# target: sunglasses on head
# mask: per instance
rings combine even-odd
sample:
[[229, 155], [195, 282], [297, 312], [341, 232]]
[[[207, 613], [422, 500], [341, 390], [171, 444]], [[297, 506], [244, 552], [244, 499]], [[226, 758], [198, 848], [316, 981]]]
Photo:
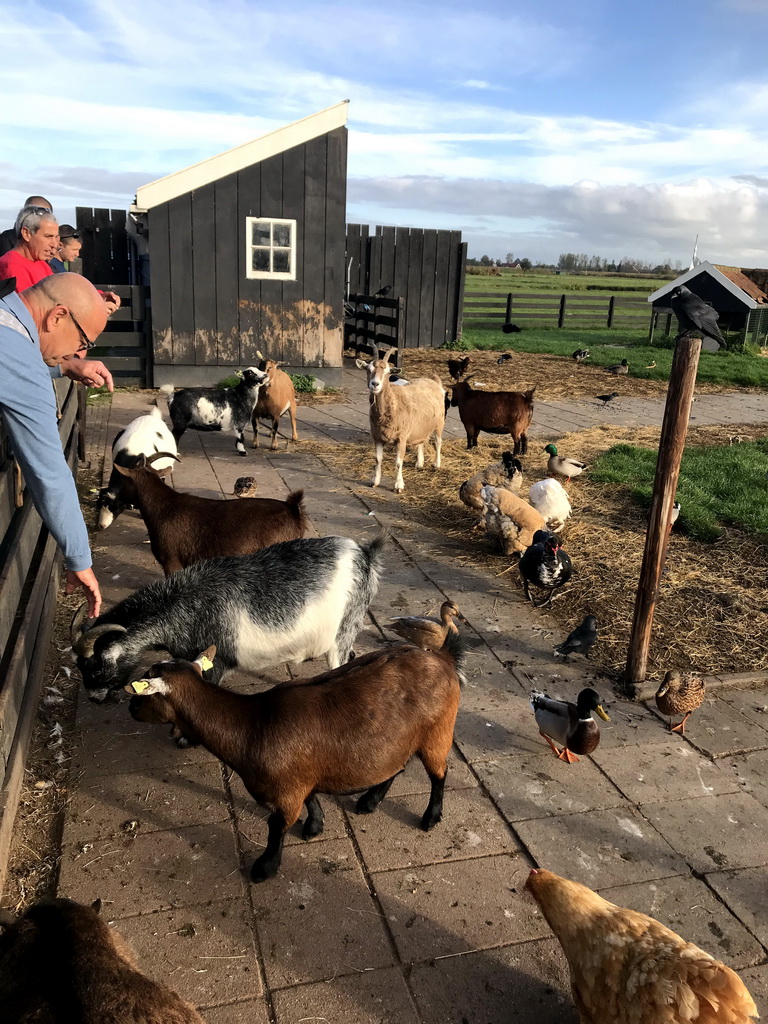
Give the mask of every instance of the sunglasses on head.
[[60, 235], [60, 242], [63, 242], [72, 239], [76, 240], [80, 240], [80, 233], [72, 233], [74, 234]]

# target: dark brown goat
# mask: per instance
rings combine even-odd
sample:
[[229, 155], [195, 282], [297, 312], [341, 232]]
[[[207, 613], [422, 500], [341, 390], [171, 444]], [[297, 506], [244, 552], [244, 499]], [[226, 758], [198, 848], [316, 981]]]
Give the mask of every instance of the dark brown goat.
[[89, 907], [61, 898], [36, 903], [18, 918], [6, 911], [0, 912], [0, 923], [4, 930], [0, 938], [0, 1002], [3, 1020], [8, 1022], [37, 1021], [56, 1024], [205, 1024], [195, 1008], [171, 989], [146, 977], [137, 969], [132, 953], [119, 934], [99, 917], [100, 900]]
[[459, 408], [459, 414], [466, 431], [468, 449], [477, 446], [477, 437], [481, 431], [497, 434], [510, 434], [514, 440], [513, 455], [518, 456], [527, 454], [527, 431], [533, 416], [535, 388], [525, 392], [513, 392], [474, 390], [466, 379], [452, 386], [451, 405]]
[[323, 831], [323, 813], [316, 794], [364, 791], [355, 805], [358, 813], [370, 813], [378, 807], [395, 778], [414, 754], [419, 756], [431, 780], [431, 795], [420, 824], [429, 831], [442, 817], [443, 790], [459, 700], [463, 649], [461, 640], [450, 632], [440, 651], [429, 651], [407, 644], [368, 654], [306, 682], [280, 685], [260, 694], [244, 696], [206, 682], [200, 673], [215, 653], [215, 647], [201, 654], [195, 663], [179, 661], [157, 663], [148, 673], [148, 678], [126, 685], [126, 691], [139, 694], [130, 701], [130, 712], [137, 721], [171, 723], [175, 730], [200, 743], [239, 774], [252, 797], [270, 809], [267, 849], [252, 865], [251, 879], [258, 883], [275, 875], [279, 869], [285, 833], [307, 808], [302, 837], [309, 840]]
[[303, 507], [303, 491], [292, 492], [285, 500], [262, 498], [241, 498], [234, 502], [205, 498], [175, 491], [164, 483], [157, 472], [146, 466], [131, 469], [114, 466], [126, 479], [121, 492], [126, 501], [138, 509], [147, 527], [152, 552], [167, 576], [196, 562], [221, 556], [247, 554], [277, 543], [303, 537], [307, 527], [307, 519]]
[[471, 360], [469, 356], [466, 356], [460, 359], [449, 359], [447, 362], [448, 371], [451, 378], [457, 381], [466, 373], [469, 367]]

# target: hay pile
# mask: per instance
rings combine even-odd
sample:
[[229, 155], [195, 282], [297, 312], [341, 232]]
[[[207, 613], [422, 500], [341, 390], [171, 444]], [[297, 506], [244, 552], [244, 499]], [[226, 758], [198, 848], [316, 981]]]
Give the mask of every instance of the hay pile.
[[[768, 669], [768, 561], [764, 544], [754, 536], [730, 530], [714, 545], [693, 541], [673, 531], [656, 614], [650, 656], [650, 672], [691, 666], [710, 673]], [[571, 482], [569, 493], [574, 512], [561, 534], [574, 563], [573, 580], [553, 604], [552, 613], [566, 632], [590, 613], [597, 615], [601, 638], [592, 656], [608, 670], [623, 671], [645, 535], [646, 515], [622, 485], [594, 483], [587, 474]], [[467, 560], [511, 590], [522, 587], [517, 569], [505, 572], [510, 563], [481, 531], [473, 531], [478, 515], [458, 502], [458, 488], [465, 479], [499, 458], [507, 443], [481, 436], [479, 448], [467, 452], [464, 441], [445, 441], [442, 471], [415, 473], [413, 454], [407, 455], [406, 491], [399, 499], [408, 515], [400, 525], [420, 523], [463, 541]], [[368, 486], [375, 461], [368, 445], [329, 445], [307, 442], [304, 450], [314, 451], [353, 488], [364, 492], [367, 500], [392, 502], [392, 464], [385, 460], [384, 489], [375, 492]], [[657, 448], [659, 428], [620, 428], [603, 425], [558, 438], [558, 449], [589, 463], [600, 453], [621, 442]], [[689, 434], [688, 444], [727, 444], [734, 434], [747, 441], [766, 434], [756, 425], [694, 428]], [[523, 462], [526, 472], [523, 490], [545, 475], [546, 456], [535, 441]]]

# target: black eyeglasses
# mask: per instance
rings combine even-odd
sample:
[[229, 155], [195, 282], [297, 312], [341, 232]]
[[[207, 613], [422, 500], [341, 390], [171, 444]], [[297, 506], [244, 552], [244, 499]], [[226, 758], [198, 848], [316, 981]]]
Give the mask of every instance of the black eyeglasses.
[[81, 343], [77, 351], [88, 351], [95, 345], [95, 341], [91, 341], [86, 334], [71, 311], [72, 310], [67, 310], [79, 333], [81, 339]]

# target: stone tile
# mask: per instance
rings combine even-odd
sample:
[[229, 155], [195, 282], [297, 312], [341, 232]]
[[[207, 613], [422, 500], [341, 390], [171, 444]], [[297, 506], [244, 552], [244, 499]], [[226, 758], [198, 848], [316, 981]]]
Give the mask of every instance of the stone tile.
[[374, 873], [373, 881], [401, 958], [406, 962], [417, 962], [433, 957], [460, 953], [470, 949], [485, 948], [542, 937], [549, 934], [549, 929], [535, 902], [522, 892], [531, 866], [523, 857], [502, 855], [458, 863], [436, 864], [402, 870]]
[[515, 687], [515, 692], [506, 693], [496, 690], [479, 696], [464, 692], [458, 713], [455, 731], [455, 741], [466, 758], [471, 762], [493, 759], [519, 753], [532, 754], [541, 752], [542, 740], [535, 725], [529, 701], [519, 693], [519, 688]]
[[713, 757], [719, 757], [730, 753], [764, 748], [768, 747], [768, 731], [753, 721], [750, 717], [743, 715], [718, 697], [706, 698], [704, 704], [693, 714], [686, 725], [686, 737], [699, 749]]
[[687, 866], [661, 835], [632, 808], [622, 808], [618, 810], [603, 810], [517, 823], [515, 829], [538, 865], [595, 889], [628, 882], [643, 881], [688, 872]]
[[750, 968], [739, 972], [741, 979], [747, 987], [755, 1003], [761, 1018], [768, 1014], [768, 964]]
[[277, 1024], [298, 1024], [303, 1021], [320, 1020], [331, 1021], [335, 1024], [420, 1024], [402, 974], [398, 968], [388, 968], [278, 991], [273, 994]]
[[320, 844], [308, 844], [300, 850], [286, 851], [280, 873], [275, 879], [251, 887], [257, 930], [265, 961], [268, 983], [273, 988], [326, 979], [391, 965], [393, 960], [384, 924], [357, 865], [353, 848], [349, 840], [335, 840]]
[[75, 844], [118, 835], [127, 831], [138, 834], [195, 824], [205, 824], [229, 819], [219, 762], [211, 760], [210, 763], [177, 765], [158, 772], [138, 768], [131, 773], [108, 775], [103, 781], [95, 781], [92, 777], [81, 782], [70, 799], [64, 831], [63, 842]]
[[80, 845], [68, 845], [62, 852], [59, 885], [60, 894], [85, 903], [100, 897], [110, 918], [141, 914], [172, 907], [192, 905], [210, 900], [233, 898], [242, 894], [243, 886], [232, 830], [228, 822], [141, 835], [133, 839], [127, 837], [96, 841], [89, 850]]
[[747, 754], [727, 755], [718, 761], [724, 771], [740, 789], [751, 795], [766, 807], [768, 804], [768, 751], [756, 751]]
[[[415, 794], [429, 794], [431, 788], [429, 779], [421, 762], [417, 757], [413, 757], [408, 763], [404, 771], [398, 775], [389, 792], [388, 797], [398, 797]], [[478, 782], [469, 765], [452, 750], [448, 760], [448, 771], [446, 783], [446, 791], [457, 789], [468, 789], [478, 787]]]
[[578, 765], [567, 765], [549, 752], [532, 755], [521, 754], [515, 757], [476, 763], [475, 768], [492, 798], [509, 822], [616, 806], [626, 803], [625, 799], [588, 758], [582, 757]]
[[517, 1024], [578, 1024], [578, 1016], [572, 1002], [567, 962], [556, 940], [546, 939], [457, 957], [414, 967], [410, 981], [424, 1024], [479, 1024], [513, 1021]]
[[707, 881], [731, 910], [765, 946], [768, 946], [768, 867], [758, 867], [735, 871], [724, 871], [707, 874]]
[[271, 1024], [268, 1010], [264, 1000], [249, 1001], [233, 1003], [206, 1008], [203, 1011], [206, 1024]]
[[[255, 849], [261, 851], [266, 846], [268, 810], [256, 803], [247, 791], [239, 776], [232, 773], [229, 783], [232, 793], [238, 830], [245, 841]], [[325, 826], [323, 834], [310, 841], [314, 843], [330, 839], [346, 838], [347, 832], [345, 818], [337, 799], [328, 795], [320, 795], [319, 799], [325, 816]], [[306, 813], [302, 811], [302, 816], [291, 828], [285, 839], [286, 847], [306, 843], [301, 834]]]
[[115, 921], [118, 929], [137, 953], [138, 961], [151, 977], [170, 986], [196, 1006], [255, 997], [262, 994], [252, 933], [246, 912], [245, 900], [241, 899], [157, 912]]
[[617, 905], [639, 911], [652, 917], [734, 969], [756, 964], [764, 959], [765, 953], [760, 945], [733, 914], [716, 898], [705, 883], [691, 876], [675, 876], [651, 882], [601, 889], [599, 894]]
[[612, 720], [608, 723], [600, 722], [600, 731], [601, 737], [599, 751], [620, 747], [659, 743], [664, 737], [664, 726], [657, 716], [642, 703], [620, 699], [607, 699], [605, 707]]
[[521, 849], [503, 819], [490, 801], [478, 789], [452, 791], [446, 794], [442, 821], [427, 833], [421, 830], [420, 821], [427, 804], [427, 795], [420, 794], [385, 800], [374, 814], [360, 815], [354, 812], [353, 798], [345, 798], [344, 806], [364, 860], [371, 871], [485, 856], [491, 854], [515, 851]]
[[768, 810], [748, 794], [739, 793], [714, 797], [680, 801], [664, 804], [645, 805], [643, 812], [673, 847], [698, 871], [707, 872], [719, 869], [757, 866], [768, 863], [768, 845], [765, 840], [768, 830]]
[[679, 799], [714, 796], [739, 791], [738, 781], [719, 763], [704, 757], [683, 739], [671, 733], [666, 742], [630, 748], [617, 747], [606, 749], [598, 748], [593, 757], [603, 770], [627, 797], [636, 804], [657, 803], [666, 799]]

